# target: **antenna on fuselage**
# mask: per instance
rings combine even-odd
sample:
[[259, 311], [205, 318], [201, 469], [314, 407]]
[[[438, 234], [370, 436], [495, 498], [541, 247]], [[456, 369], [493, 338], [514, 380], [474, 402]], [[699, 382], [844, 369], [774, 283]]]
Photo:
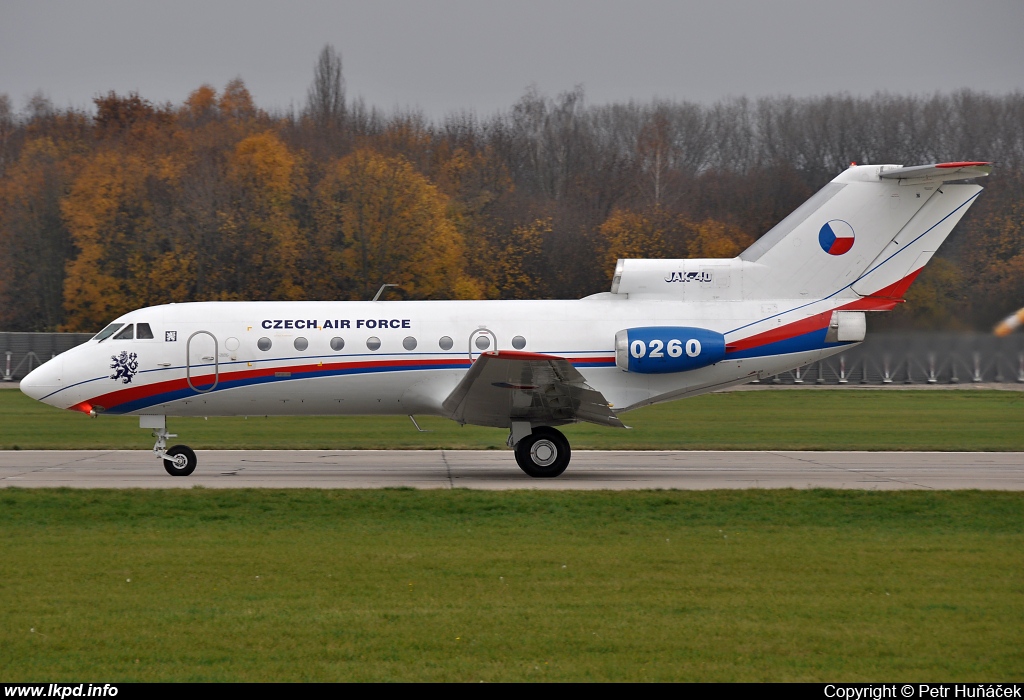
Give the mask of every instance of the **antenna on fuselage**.
[[391, 287], [399, 287], [399, 284], [385, 283], [380, 288], [372, 300], [375, 302], [379, 300], [386, 288]]

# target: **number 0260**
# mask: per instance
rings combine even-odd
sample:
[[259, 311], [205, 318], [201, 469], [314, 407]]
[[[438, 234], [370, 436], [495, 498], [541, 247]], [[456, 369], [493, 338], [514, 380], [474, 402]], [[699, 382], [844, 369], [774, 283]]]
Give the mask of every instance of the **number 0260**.
[[634, 340], [630, 346], [630, 353], [633, 357], [638, 359], [648, 356], [652, 358], [661, 358], [666, 356], [666, 352], [669, 357], [676, 358], [681, 356], [685, 350], [687, 356], [692, 358], [699, 357], [701, 350], [701, 342], [696, 339], [689, 339], [684, 343], [678, 339], [670, 339], [667, 343], [658, 339], [652, 339], [649, 347], [643, 340]]

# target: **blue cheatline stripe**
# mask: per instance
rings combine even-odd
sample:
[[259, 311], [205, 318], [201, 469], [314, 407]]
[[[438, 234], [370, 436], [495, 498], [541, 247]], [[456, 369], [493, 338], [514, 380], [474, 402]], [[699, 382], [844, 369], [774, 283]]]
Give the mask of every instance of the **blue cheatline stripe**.
[[825, 339], [828, 329], [823, 328], [800, 335], [744, 350], [728, 353], [725, 359], [729, 360], [778, 355], [817, 350], [842, 346], [852, 344], [848, 342], [826, 342]]

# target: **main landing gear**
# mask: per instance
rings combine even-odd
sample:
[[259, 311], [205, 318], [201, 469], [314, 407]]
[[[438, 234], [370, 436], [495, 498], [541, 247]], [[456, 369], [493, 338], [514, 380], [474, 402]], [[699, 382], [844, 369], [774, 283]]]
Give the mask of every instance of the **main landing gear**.
[[165, 416], [140, 416], [140, 428], [153, 428], [153, 435], [156, 439], [153, 451], [156, 457], [162, 460], [166, 471], [172, 476], [187, 476], [193, 473], [197, 465], [197, 458], [195, 452], [186, 445], [176, 445], [166, 449], [166, 443], [168, 438], [178, 437], [176, 434], [171, 434], [167, 431]]
[[571, 456], [571, 449], [568, 441], [560, 431], [548, 426], [541, 426], [530, 430], [529, 424], [522, 426], [518, 423], [514, 425], [508, 442], [514, 447], [515, 458], [519, 466], [527, 475], [537, 478], [553, 478], [562, 474], [568, 466]]

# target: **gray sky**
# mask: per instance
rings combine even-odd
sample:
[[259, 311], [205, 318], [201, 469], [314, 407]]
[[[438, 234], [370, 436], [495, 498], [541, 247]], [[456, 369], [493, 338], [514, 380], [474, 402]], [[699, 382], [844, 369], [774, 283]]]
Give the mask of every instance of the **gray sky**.
[[496, 1], [328, 0], [292, 1], [139, 0], [0, 0], [0, 87], [21, 109], [28, 95], [40, 89], [59, 106], [89, 107], [97, 94], [135, 90], [152, 101], [178, 103], [203, 82], [220, 89], [231, 77], [242, 76], [261, 108], [301, 107], [318, 51], [329, 42], [342, 53], [349, 94], [381, 108], [418, 107], [434, 118], [463, 108], [485, 115], [510, 106], [531, 83], [550, 96], [582, 83], [590, 103], [664, 98], [711, 102], [726, 96], [788, 94], [803, 96], [842, 91], [863, 95], [879, 91], [926, 93], [966, 88], [999, 93], [1024, 89], [1024, 0], [629, 0], [512, 0]]

